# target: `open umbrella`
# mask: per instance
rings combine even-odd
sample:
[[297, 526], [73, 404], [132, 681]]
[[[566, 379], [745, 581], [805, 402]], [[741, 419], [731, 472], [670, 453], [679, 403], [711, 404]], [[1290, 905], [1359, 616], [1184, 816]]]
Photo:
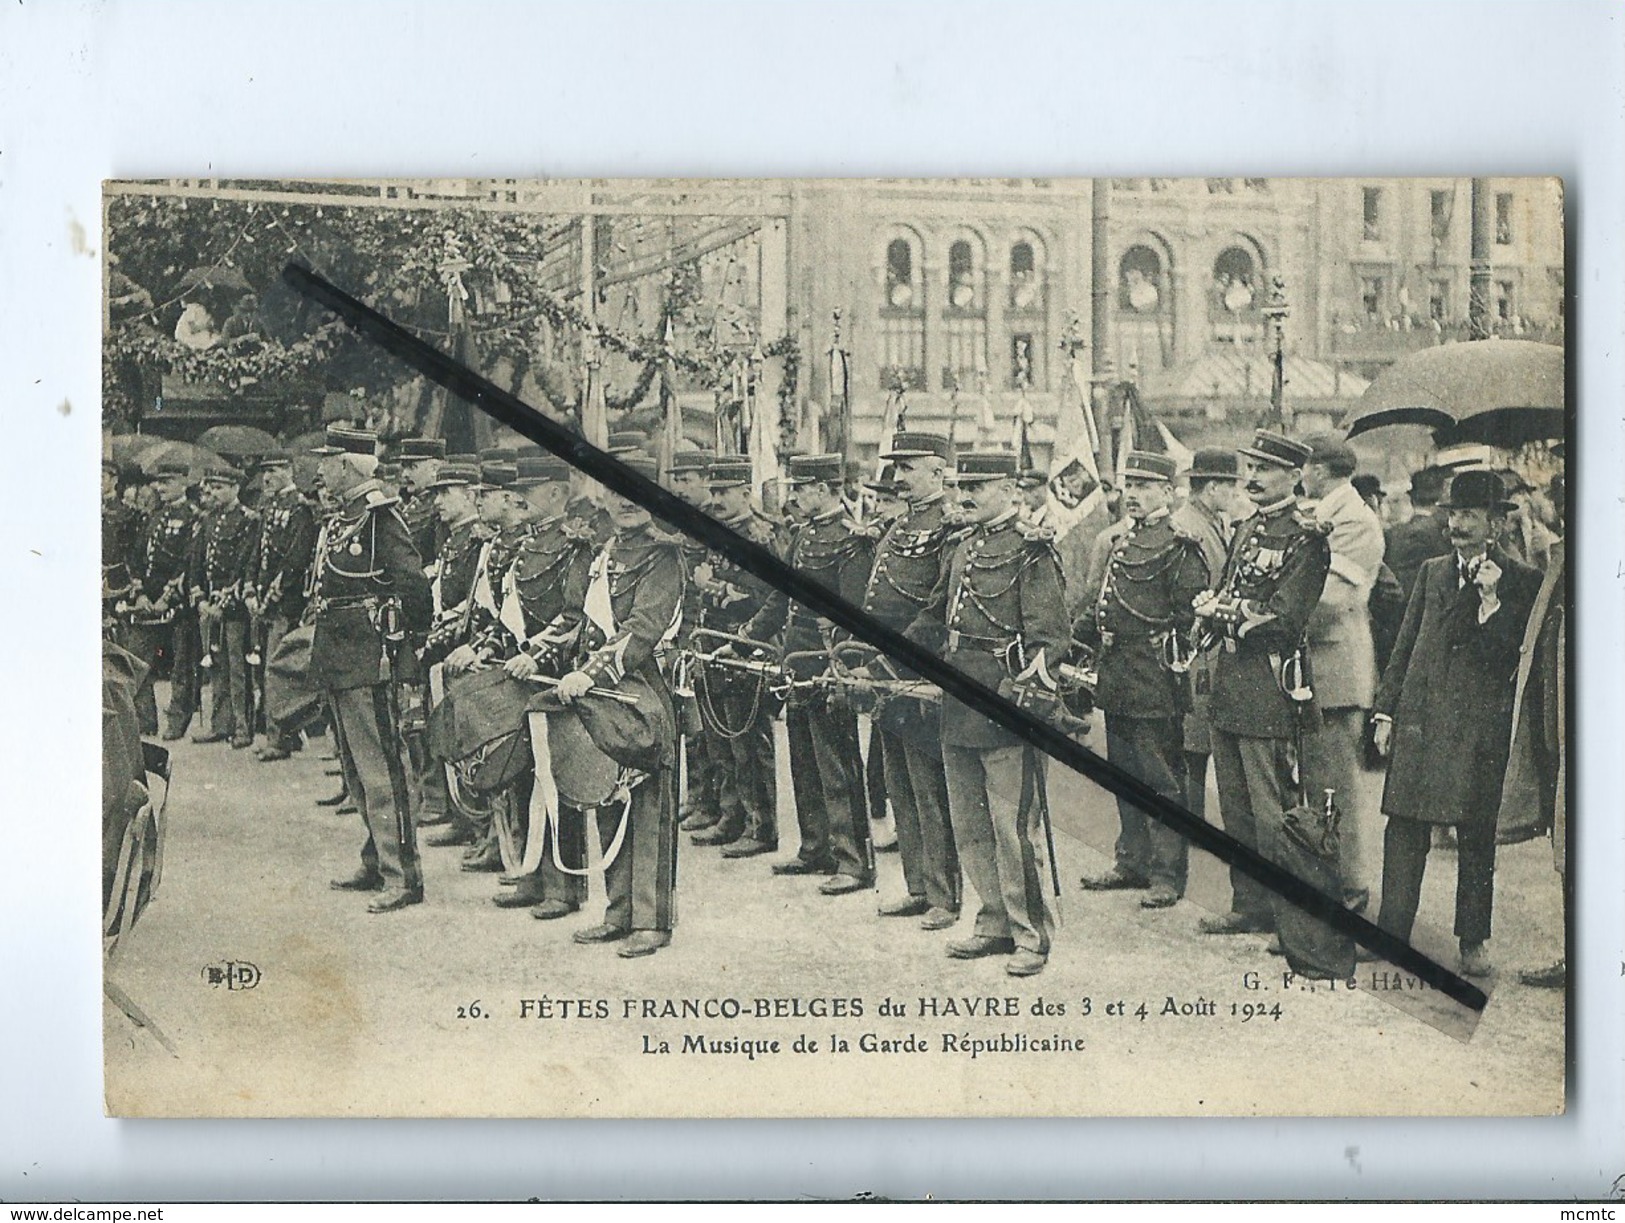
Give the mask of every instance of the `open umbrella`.
[[1399, 359], [1371, 383], [1345, 425], [1350, 437], [1392, 425], [1422, 425], [1433, 430], [1440, 445], [1472, 441], [1511, 449], [1532, 441], [1562, 437], [1565, 429], [1564, 349], [1557, 346], [1517, 340], [1488, 339], [1428, 348]]
[[122, 468], [126, 468], [132, 465], [148, 450], [164, 442], [163, 438], [148, 434], [113, 434], [108, 436], [105, 457], [110, 458]]
[[233, 466], [215, 452], [195, 444], [182, 441], [163, 441], [143, 451], [137, 459], [137, 465], [145, 472], [150, 475], [158, 464], [170, 461], [186, 462], [195, 477], [207, 472], [228, 470]]
[[198, 444], [219, 454], [239, 458], [258, 457], [277, 448], [276, 440], [267, 432], [255, 427], [237, 424], [222, 424], [207, 429], [198, 437]]

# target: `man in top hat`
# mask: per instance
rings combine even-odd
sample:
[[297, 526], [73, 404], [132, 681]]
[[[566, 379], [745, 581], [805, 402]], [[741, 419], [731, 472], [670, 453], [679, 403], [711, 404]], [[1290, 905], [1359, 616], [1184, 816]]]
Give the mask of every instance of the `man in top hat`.
[[[968, 532], [955, 544], [944, 580], [908, 630], [913, 639], [944, 650], [946, 660], [986, 686], [1019, 698], [1026, 687], [1054, 688], [1050, 677], [1071, 647], [1059, 561], [1047, 536], [1026, 526], [1020, 519], [1013, 452], [959, 454], [955, 482]], [[940, 725], [951, 824], [959, 860], [980, 901], [972, 936], [948, 943], [947, 955], [958, 960], [1005, 954], [1007, 974], [1031, 977], [1046, 966], [1056, 916], [1045, 895], [1049, 865], [1043, 832], [1047, 818], [1042, 755], [959, 702], [944, 699]]]
[[[422, 656], [427, 669], [426, 708], [442, 698], [444, 675], [469, 668], [479, 661], [471, 645], [474, 608], [473, 595], [480, 559], [492, 531], [481, 521], [478, 504], [479, 466], [464, 456], [440, 464], [435, 480], [428, 484], [420, 495], [430, 501], [439, 519], [442, 544], [427, 573], [430, 583], [432, 624]], [[467, 815], [452, 808], [444, 762], [429, 757], [426, 747], [417, 762], [420, 822], [426, 825], [448, 823], [452, 826], [427, 838], [430, 846], [469, 846], [475, 842], [475, 827]]]
[[[772, 727], [774, 705], [765, 676], [744, 674], [725, 666], [699, 660], [690, 678], [701, 713], [707, 720], [717, 758], [717, 825], [694, 840], [723, 845], [722, 856], [733, 860], [776, 852], [779, 841], [776, 802], [776, 749]], [[709, 554], [690, 571], [698, 602], [698, 625], [704, 629], [738, 636], [769, 599], [770, 590], [726, 558]], [[708, 468], [711, 513], [725, 525], [764, 547], [777, 548], [780, 538], [773, 522], [757, 511], [752, 501], [752, 465], [747, 456], [728, 456], [713, 460]], [[723, 643], [704, 637], [698, 644], [709, 653]]]
[[[681, 828], [694, 833], [696, 844], [727, 845], [742, 835], [742, 826], [722, 822], [720, 807], [721, 772], [726, 753], [716, 734], [708, 729], [689, 680], [678, 677], [676, 696], [683, 751], [685, 756], [687, 789]], [[673, 455], [664, 481], [671, 490], [693, 507], [706, 509], [710, 500], [709, 484], [710, 454], [694, 448], [684, 448]], [[684, 588], [684, 635], [700, 623], [701, 595], [696, 575], [708, 561], [708, 549], [685, 536], [680, 542], [689, 579]]]
[[1446, 469], [1430, 465], [1412, 474], [1409, 496], [1414, 512], [1411, 518], [1388, 528], [1385, 534], [1385, 550], [1386, 562], [1398, 580], [1408, 600], [1421, 564], [1427, 560], [1451, 552], [1444, 511], [1436, 508], [1450, 476]]
[[251, 747], [254, 739], [254, 697], [250, 681], [248, 628], [250, 615], [246, 600], [252, 576], [260, 525], [259, 516], [239, 502], [242, 473], [232, 468], [203, 474], [204, 511], [194, 544], [191, 597], [198, 610], [203, 652], [199, 666], [209, 663], [212, 708], [208, 732], [192, 736], [195, 743], [230, 742], [233, 749]]
[[[1242, 509], [1238, 503], [1239, 459], [1233, 449], [1210, 447], [1196, 450], [1187, 477], [1189, 495], [1172, 510], [1175, 527], [1196, 538], [1210, 575], [1221, 574], [1224, 570], [1235, 521]], [[1207, 713], [1216, 658], [1211, 650], [1195, 653], [1188, 672], [1191, 705], [1183, 720], [1184, 806], [1198, 818], [1205, 816], [1208, 766], [1211, 753], [1211, 732]]]
[[402, 471], [401, 501], [403, 517], [407, 523], [415, 548], [426, 561], [437, 556], [444, 539], [443, 522], [435, 508], [434, 499], [429, 493], [447, 456], [446, 441], [438, 438], [411, 437], [402, 439], [395, 446], [395, 454]]
[[1359, 782], [1366, 721], [1376, 685], [1376, 661], [1369, 604], [1383, 561], [1385, 542], [1380, 521], [1352, 484], [1357, 458], [1345, 440], [1334, 434], [1318, 434], [1305, 440], [1312, 450], [1302, 478], [1308, 501], [1299, 507], [1313, 515], [1326, 535], [1330, 556], [1328, 577], [1307, 627], [1308, 646], [1313, 663], [1313, 685], [1321, 723], [1319, 730], [1304, 741], [1309, 794], [1319, 796], [1331, 789], [1341, 810], [1339, 865], [1345, 902], [1362, 909], [1370, 894], [1362, 863], [1366, 806]]
[[[1194, 618], [1193, 600], [1210, 585], [1211, 577], [1199, 540], [1176, 524], [1172, 515], [1176, 461], [1168, 455], [1131, 451], [1125, 456], [1122, 473], [1123, 504], [1130, 527], [1112, 547], [1092, 614], [1074, 626], [1074, 637], [1095, 650], [1096, 704], [1105, 713], [1108, 757], [1176, 802], [1184, 794], [1183, 716], [1189, 707], [1189, 682], [1185, 669]], [[1171, 907], [1184, 893], [1189, 848], [1181, 836], [1119, 798], [1120, 829], [1114, 867], [1106, 875], [1082, 879], [1085, 890], [1150, 890], [1140, 905], [1151, 910]]]
[[[778, 638], [797, 684], [787, 702], [786, 719], [792, 779], [801, 837], [797, 858], [772, 867], [778, 875], [831, 875], [819, 888], [824, 895], [841, 895], [869, 887], [874, 877], [857, 717], [846, 702], [813, 681], [830, 666], [826, 652], [839, 639], [832, 626], [776, 590], [742, 634], [756, 641]], [[843, 501], [845, 460], [838, 454], [793, 456], [790, 462], [790, 481], [803, 518], [791, 536], [786, 561], [852, 603], [861, 603], [873, 556], [873, 538], [847, 516]]]
[[[1233, 837], [1269, 858], [1274, 854], [1283, 816], [1296, 799], [1297, 742], [1318, 725], [1312, 700], [1301, 677], [1307, 623], [1320, 598], [1330, 564], [1330, 551], [1322, 530], [1300, 518], [1295, 490], [1312, 453], [1308, 446], [1267, 430], [1258, 430], [1250, 446], [1241, 448], [1243, 487], [1256, 512], [1239, 526], [1217, 586], [1197, 599], [1198, 628], [1218, 643], [1209, 715], [1223, 826]], [[1274, 930], [1274, 902], [1268, 890], [1240, 870], [1232, 869], [1232, 912], [1200, 922], [1202, 933], [1220, 935]]]
[[175, 741], [184, 735], [199, 704], [197, 668], [198, 655], [197, 624], [187, 585], [199, 515], [188, 494], [190, 468], [184, 461], [164, 460], [152, 471], [152, 487], [159, 501], [147, 519], [132, 575], [128, 647], [148, 668], [135, 699], [143, 733], [156, 733], [159, 723], [152, 683], [160, 653], [167, 655], [171, 688], [161, 737]]
[[[305, 608], [305, 587], [315, 549], [318, 527], [308, 502], [294, 484], [291, 456], [280, 450], [263, 455], [258, 464], [260, 531], [255, 551], [250, 582], [249, 611], [259, 619], [263, 638], [259, 652], [267, 665], [289, 630], [298, 624]], [[284, 760], [301, 746], [300, 726], [278, 726], [267, 718], [267, 744], [257, 753], [260, 761]]]
[[368, 829], [359, 871], [332, 884], [337, 890], [381, 892], [367, 907], [373, 914], [397, 910], [423, 900], [423, 882], [408, 791], [409, 763], [400, 730], [399, 683], [416, 682], [418, 666], [412, 641], [428, 631], [432, 613], [430, 587], [396, 502], [382, 494], [372, 476], [376, 463], [376, 436], [370, 431], [337, 424], [327, 427], [319, 471], [320, 479], [339, 507], [319, 539], [311, 595], [314, 630], [309, 673], [325, 686], [335, 722], [346, 786]]
[[[568, 668], [582, 624], [589, 571], [595, 549], [589, 534], [567, 515], [572, 469], [568, 463], [551, 455], [519, 455], [514, 489], [524, 496], [533, 511], [528, 526], [500, 583], [499, 610], [480, 651], [498, 659], [509, 676], [523, 681], [540, 676], [559, 678]], [[502, 880], [512, 888], [494, 897], [498, 908], [529, 908], [537, 920], [553, 920], [578, 911], [585, 898], [585, 822], [581, 812], [561, 813], [555, 825], [548, 822], [534, 772], [526, 772], [515, 784], [512, 797], [517, 818], [513, 849], [522, 858]], [[531, 714], [531, 744], [538, 768], [547, 768], [545, 736], [535, 731], [540, 712]]]
[[[684, 564], [677, 541], [656, 529], [647, 510], [610, 491], [604, 497], [616, 532], [593, 561], [583, 606], [584, 620], [572, 671], [563, 676], [553, 693], [560, 704], [600, 701], [590, 690], [610, 687], [636, 699], [637, 716], [625, 723], [608, 717], [584, 723], [597, 748], [628, 768], [632, 786], [624, 816], [613, 804], [597, 811], [601, 844], [612, 857], [605, 866], [606, 912], [603, 923], [574, 933], [574, 941], [585, 944], [623, 942], [617, 953], [625, 959], [651, 955], [669, 944], [675, 919], [675, 874], [677, 843], [676, 780], [676, 726], [670, 690], [657, 658], [680, 630]], [[655, 460], [645, 455], [627, 455], [622, 461], [651, 480], [659, 476]]]
[[[960, 871], [950, 820], [937, 705], [905, 698], [881, 702], [873, 717], [875, 732], [871, 753], [881, 755], [886, 794], [892, 805], [907, 897], [881, 906], [882, 916], [919, 917], [926, 930], [946, 929], [957, 922], [961, 900]], [[893, 435], [882, 457], [890, 462], [905, 507], [879, 541], [863, 598], [863, 609], [888, 626], [904, 632], [930, 603], [945, 580], [956, 531], [946, 520], [945, 474], [952, 450], [946, 436], [906, 430]], [[891, 664], [879, 658], [865, 670], [883, 678], [902, 678]]]
[[1493, 542], [1511, 506], [1496, 472], [1468, 471], [1455, 475], [1444, 503], [1452, 554], [1422, 563], [1395, 647], [1375, 694], [1375, 746], [1391, 760], [1381, 806], [1387, 818], [1379, 925], [1403, 939], [1411, 936], [1433, 825], [1454, 826], [1459, 840], [1455, 924], [1464, 974], [1482, 976], [1491, 970], [1485, 945], [1491, 933], [1497, 814], [1508, 758], [1519, 650], [1540, 583], [1540, 573], [1510, 557]]

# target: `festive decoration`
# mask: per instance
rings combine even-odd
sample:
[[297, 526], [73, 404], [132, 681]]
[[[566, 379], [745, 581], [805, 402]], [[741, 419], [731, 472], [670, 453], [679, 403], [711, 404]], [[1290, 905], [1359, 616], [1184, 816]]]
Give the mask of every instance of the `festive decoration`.
[[[110, 203], [110, 232], [116, 235], [104, 360], [106, 403], [118, 420], [135, 415], [157, 372], [229, 392], [279, 393], [315, 377], [330, 388], [385, 398], [398, 392], [405, 375], [393, 361], [281, 288], [280, 269], [288, 259], [300, 259], [431, 343], [462, 337], [462, 356], [486, 369], [508, 364], [515, 387], [527, 376], [557, 413], [580, 420], [589, 394], [600, 396], [607, 413], [625, 413], [644, 403], [661, 374], [663, 393], [674, 396], [679, 375], [704, 389], [733, 386], [736, 367], [752, 354], [714, 344], [715, 318], [692, 333], [713, 346], [702, 354], [682, 350], [671, 336], [603, 328], [577, 304], [542, 285], [543, 259], [573, 228], [557, 218], [466, 209], [432, 210], [200, 200], [157, 194], [116, 196]], [[632, 385], [619, 393], [604, 381], [577, 380], [548, 356], [562, 336], [578, 340], [590, 333], [601, 358], [613, 353], [637, 369]], [[698, 256], [673, 263], [664, 284], [663, 330], [673, 316], [698, 316], [702, 282]], [[787, 336], [760, 349], [761, 356], [782, 360], [777, 445], [795, 428], [800, 353]], [[173, 339], [181, 317], [193, 305], [189, 344]], [[233, 315], [216, 335], [212, 321], [230, 309]]]

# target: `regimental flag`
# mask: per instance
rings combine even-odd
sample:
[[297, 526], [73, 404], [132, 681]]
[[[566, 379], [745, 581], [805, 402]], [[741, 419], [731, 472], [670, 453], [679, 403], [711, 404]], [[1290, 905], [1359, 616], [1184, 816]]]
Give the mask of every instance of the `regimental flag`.
[[601, 351], [596, 331], [588, 331], [582, 335], [583, 363], [583, 394], [582, 425], [584, 438], [590, 445], [607, 450], [609, 429], [607, 407], [601, 363]]
[[672, 316], [669, 311], [664, 315], [660, 375], [660, 397], [662, 420], [656, 445], [656, 455], [662, 476], [669, 472], [673, 457], [682, 444], [682, 411], [677, 392], [675, 372], [675, 342]]
[[1089, 375], [1081, 350], [1073, 353], [1068, 362], [1067, 383], [1072, 389], [1072, 394], [1063, 388], [1057, 415], [1054, 470], [1058, 472], [1074, 461], [1082, 466], [1094, 482], [1099, 482], [1100, 440], [1091, 404], [1091, 389]]
[[761, 393], [762, 384], [761, 371], [763, 359], [758, 351], [753, 357], [755, 376], [749, 379], [747, 385], [747, 400], [744, 411], [748, 429], [746, 441], [747, 452], [751, 460], [753, 492], [759, 497], [764, 486], [780, 479], [777, 440], [779, 430], [777, 398], [767, 400]]
[[1117, 426], [1114, 430], [1116, 446], [1114, 468], [1120, 484], [1127, 455], [1132, 449], [1171, 455], [1182, 471], [1190, 466], [1193, 455], [1191, 450], [1183, 445], [1167, 427], [1146, 408], [1134, 383], [1125, 382], [1118, 385], [1121, 405]]

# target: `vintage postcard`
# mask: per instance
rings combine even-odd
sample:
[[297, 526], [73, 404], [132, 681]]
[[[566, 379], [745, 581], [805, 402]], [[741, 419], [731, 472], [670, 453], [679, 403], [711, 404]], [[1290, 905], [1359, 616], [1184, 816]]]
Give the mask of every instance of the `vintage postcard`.
[[[103, 499], [105, 1081], [115, 1116], [722, 1117], [1549, 1115], [1565, 1109], [1568, 626], [1563, 195], [1557, 179], [175, 180], [106, 184]], [[580, 451], [498, 422], [481, 396], [411, 354], [433, 350], [583, 441]], [[588, 478], [580, 455], [606, 453], [681, 503]], [[1090, 780], [1032, 724], [1107, 761]], [[706, 545], [697, 510], [729, 531]]]

